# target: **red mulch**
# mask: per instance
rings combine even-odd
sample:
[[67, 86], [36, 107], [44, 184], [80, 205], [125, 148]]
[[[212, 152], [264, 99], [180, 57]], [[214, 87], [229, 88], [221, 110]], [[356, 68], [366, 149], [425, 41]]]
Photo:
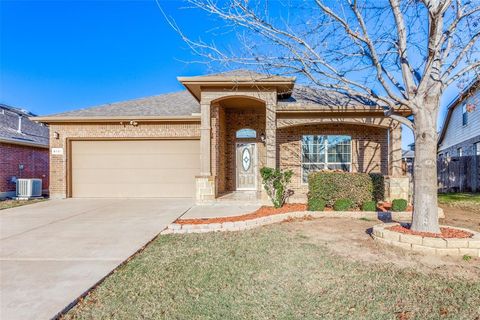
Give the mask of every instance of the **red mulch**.
[[269, 206], [263, 206], [253, 212], [243, 215], [227, 217], [210, 218], [188, 219], [179, 219], [174, 222], [180, 224], [208, 224], [215, 223], [234, 222], [239, 221], [250, 220], [262, 217], [278, 214], [300, 211], [306, 211], [308, 207], [304, 204], [286, 204], [280, 208], [276, 208]]
[[[386, 212], [391, 211], [392, 205], [390, 202], [382, 202], [384, 203], [380, 203], [377, 205], [377, 209], [383, 212]], [[408, 206], [406, 210], [408, 212], [412, 212], [413, 210], [413, 206], [409, 205]]]
[[441, 234], [434, 233], [413, 231], [406, 227], [402, 226], [393, 226], [386, 229], [397, 232], [425, 237], [440, 238], [469, 238], [473, 236], [473, 234], [465, 231], [453, 228], [445, 227], [440, 227]]

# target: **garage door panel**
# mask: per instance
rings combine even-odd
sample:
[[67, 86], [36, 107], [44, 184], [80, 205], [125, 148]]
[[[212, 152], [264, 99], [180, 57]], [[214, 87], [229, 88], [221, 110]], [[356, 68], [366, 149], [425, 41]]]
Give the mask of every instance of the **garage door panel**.
[[160, 198], [165, 197], [173, 198], [178, 197], [186, 197], [184, 198], [192, 197], [192, 193], [194, 193], [194, 188], [191, 183], [185, 184], [173, 184], [169, 185], [149, 184], [136, 184], [134, 188], [129, 188], [127, 189], [118, 184], [99, 184], [96, 183], [92, 184], [85, 184], [79, 185], [76, 191], [77, 194], [81, 195], [85, 194], [92, 198], [115, 198], [119, 197], [124, 198], [149, 198], [156, 197]]
[[200, 155], [199, 140], [112, 140], [110, 141], [73, 141], [71, 146], [72, 192], [72, 197], [193, 197], [195, 193], [195, 176], [199, 175]]
[[[111, 140], [107, 141], [74, 141], [76, 151], [76, 154], [103, 154], [107, 153], [116, 154], [125, 154], [125, 150], [127, 149], [132, 153], [140, 153], [149, 151], [153, 154], [173, 154], [192, 153], [192, 150], [195, 150], [199, 148], [199, 140]], [[153, 150], [152, 146], [157, 146]]]
[[144, 183], [175, 183], [179, 182], [186, 183], [191, 183], [193, 177], [199, 174], [196, 169], [136, 169], [132, 170], [106, 169], [88, 169], [76, 169], [77, 173], [76, 178], [76, 184], [81, 183], [92, 183], [96, 182], [101, 183], [106, 182], [111, 184], [118, 183], [133, 183], [137, 184]]
[[192, 153], [186, 153], [181, 156], [178, 154], [130, 154], [126, 155], [114, 154], [86, 154], [76, 155], [73, 161], [74, 167], [78, 169], [87, 169], [91, 168], [102, 169], [108, 169], [113, 167], [120, 169], [139, 169], [137, 164], [141, 163], [143, 169], [153, 169], [158, 168], [159, 164], [163, 164], [163, 168], [167, 169], [182, 168], [198, 169], [200, 158], [198, 154]]

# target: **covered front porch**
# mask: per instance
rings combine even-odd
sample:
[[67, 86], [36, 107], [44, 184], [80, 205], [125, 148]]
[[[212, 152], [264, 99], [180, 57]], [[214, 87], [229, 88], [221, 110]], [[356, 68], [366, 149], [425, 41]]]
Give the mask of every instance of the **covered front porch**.
[[384, 174], [387, 186], [386, 198], [409, 198], [408, 179], [402, 173], [401, 125], [385, 116], [382, 108], [367, 105], [349, 97], [340, 97], [323, 92], [315, 92], [313, 97], [307, 97], [313, 91], [294, 88], [294, 79], [280, 77], [274, 78], [237, 77], [233, 79], [224, 77], [193, 77], [179, 79], [201, 103], [200, 174], [196, 178], [196, 199], [198, 203], [217, 201], [239, 201], [246, 197], [248, 201], [269, 202], [263, 190], [260, 169], [264, 166], [294, 171], [290, 188], [294, 191], [292, 201], [305, 202], [308, 191], [308, 172], [325, 169]]

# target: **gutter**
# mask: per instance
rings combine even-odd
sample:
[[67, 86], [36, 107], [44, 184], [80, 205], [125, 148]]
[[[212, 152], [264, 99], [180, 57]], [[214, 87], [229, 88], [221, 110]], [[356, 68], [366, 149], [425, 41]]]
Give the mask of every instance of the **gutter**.
[[138, 121], [147, 122], [200, 122], [200, 115], [193, 115], [191, 116], [93, 116], [85, 116], [81, 117], [67, 116], [64, 117], [60, 116], [30, 117], [29, 119], [36, 122], [49, 123], [87, 123], [85, 122], [94, 123], [105, 123]]
[[0, 138], [0, 142], [3, 143], [18, 145], [34, 147], [49, 149], [49, 145], [47, 143], [47, 145], [39, 143], [24, 141], [13, 139], [4, 138]]

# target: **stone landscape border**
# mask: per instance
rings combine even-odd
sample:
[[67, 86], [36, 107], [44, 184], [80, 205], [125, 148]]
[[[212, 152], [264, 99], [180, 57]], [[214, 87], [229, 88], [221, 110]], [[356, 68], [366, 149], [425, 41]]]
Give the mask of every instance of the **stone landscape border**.
[[375, 225], [372, 230], [372, 235], [375, 241], [389, 245], [399, 247], [406, 250], [441, 256], [462, 256], [466, 255], [474, 257], [480, 257], [480, 233], [467, 229], [448, 226], [441, 226], [465, 231], [473, 234], [473, 236], [469, 238], [440, 238], [426, 237], [418, 235], [407, 234], [394, 231], [387, 229], [393, 226], [399, 226], [401, 223], [385, 223], [383, 224]]
[[298, 211], [271, 215], [248, 220], [237, 221], [233, 222], [213, 223], [184, 224], [178, 223], [172, 223], [160, 234], [173, 234], [196, 233], [232, 231], [238, 231], [251, 229], [262, 226], [285, 221], [291, 219], [326, 218], [334, 217], [337, 218], [346, 218], [367, 219], [387, 221], [397, 220], [404, 221], [410, 221], [412, 216], [412, 212], [375, 212], [353, 211]]

